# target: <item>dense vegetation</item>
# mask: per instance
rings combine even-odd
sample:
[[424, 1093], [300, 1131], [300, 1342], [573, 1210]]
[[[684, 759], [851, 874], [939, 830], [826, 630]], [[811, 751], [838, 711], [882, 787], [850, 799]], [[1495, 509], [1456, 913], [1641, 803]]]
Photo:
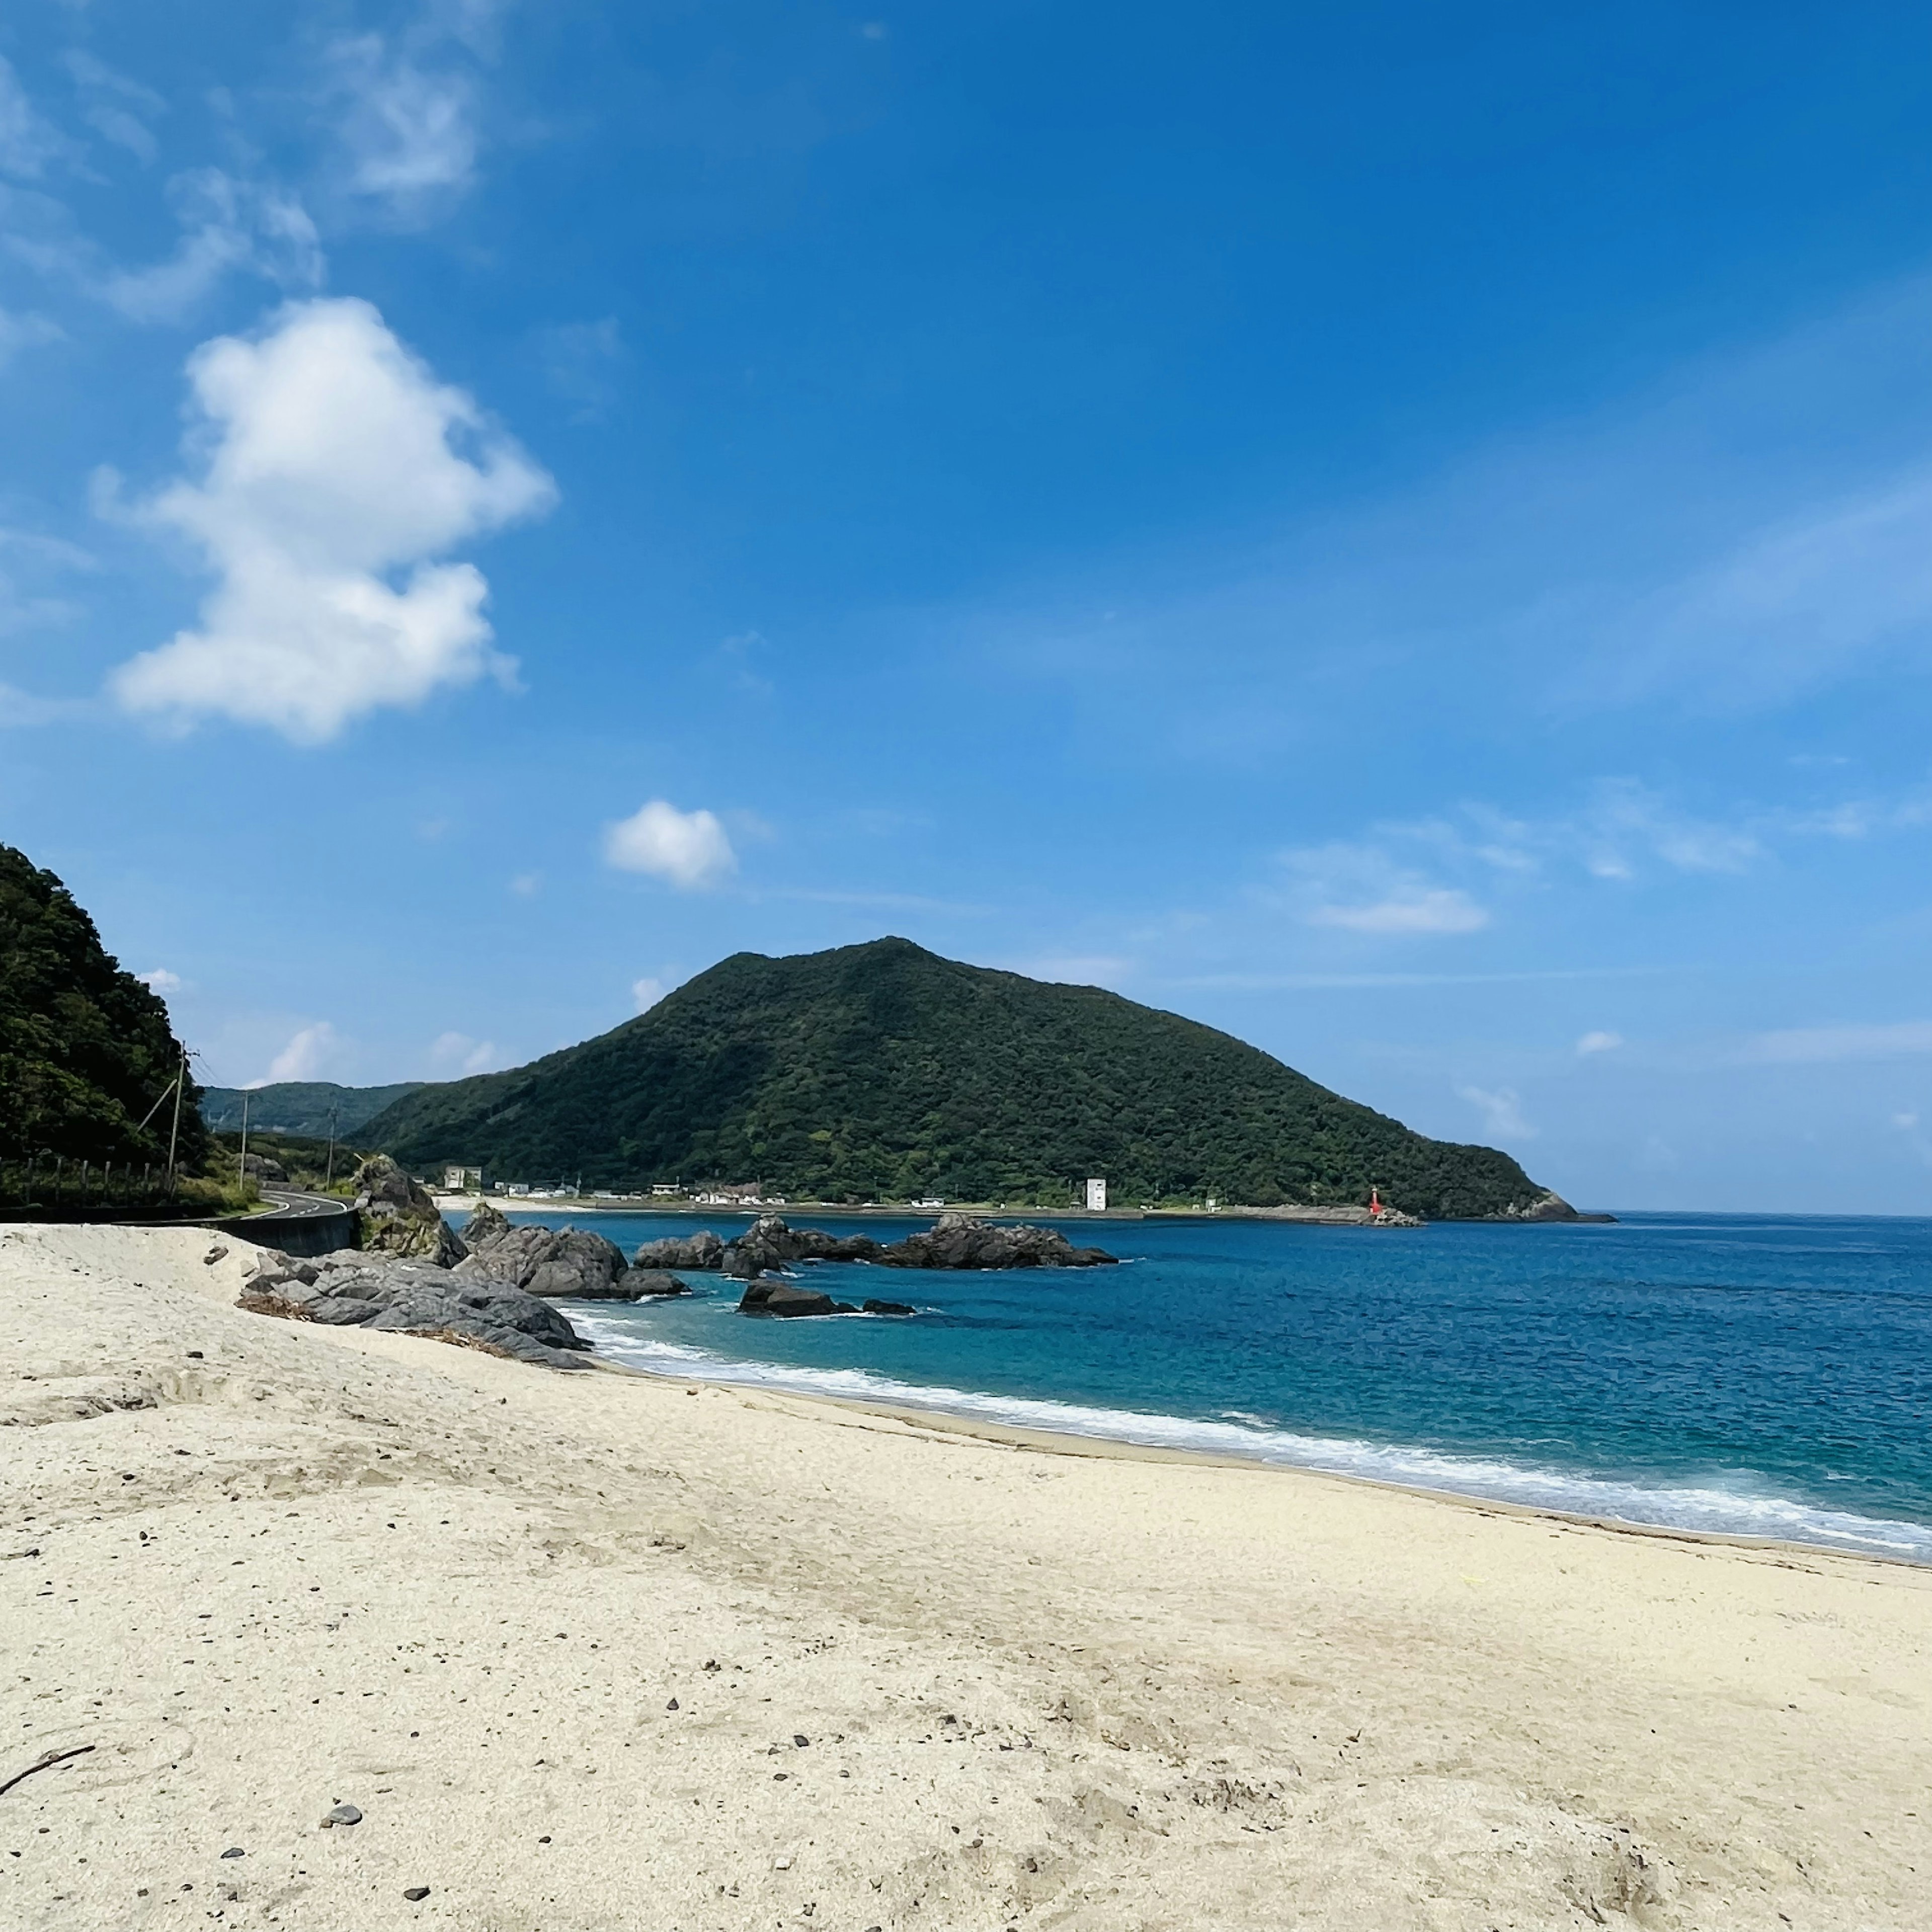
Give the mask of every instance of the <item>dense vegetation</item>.
[[[327, 1082], [272, 1082], [250, 1090], [248, 1118], [251, 1138], [259, 1130], [327, 1138], [332, 1127], [338, 1137], [354, 1134], [370, 1119], [424, 1083], [411, 1082], [359, 1089]], [[242, 1123], [242, 1090], [211, 1087], [203, 1090], [200, 1112], [207, 1126], [219, 1133], [239, 1130]]]
[[1501, 1214], [1540, 1192], [1510, 1157], [1492, 1149], [1434, 1142], [1321, 1087], [1253, 1047], [1202, 1025], [1094, 988], [1051, 984], [946, 961], [897, 938], [784, 959], [734, 955], [616, 1030], [517, 1070], [418, 1089], [369, 1122], [360, 1137], [421, 1170], [446, 1160], [484, 1164], [494, 1178], [536, 1182], [565, 1176], [599, 1188], [761, 1180], [770, 1192], [825, 1200], [946, 1198], [1066, 1205], [1084, 1176], [1106, 1176], [1116, 1204], [1216, 1195], [1230, 1203], [1364, 1202], [1372, 1181], [1390, 1204], [1435, 1217]]
[[[182, 1058], [164, 1001], [106, 952], [94, 924], [58, 879], [10, 847], [0, 846], [0, 1160], [20, 1163], [49, 1154], [65, 1161], [144, 1162], [166, 1158], [172, 1103], [160, 1107], [146, 1131], [140, 1125], [176, 1076]], [[207, 1153], [206, 1133], [196, 1107], [198, 1090], [190, 1083], [182, 1111], [180, 1158], [184, 1168], [196, 1168]]]
[[[250, 1174], [262, 1174], [256, 1162], [272, 1162], [281, 1170], [280, 1178], [294, 1187], [316, 1192], [326, 1190], [346, 1196], [350, 1182], [364, 1156], [346, 1142], [338, 1140], [332, 1145], [325, 1138], [270, 1132], [256, 1132], [251, 1112], [248, 1147]], [[239, 1132], [220, 1132], [214, 1138], [224, 1160], [222, 1172], [232, 1174], [241, 1150]], [[265, 1177], [272, 1183], [278, 1178], [271, 1171]], [[422, 1083], [411, 1083], [407, 1091]]]

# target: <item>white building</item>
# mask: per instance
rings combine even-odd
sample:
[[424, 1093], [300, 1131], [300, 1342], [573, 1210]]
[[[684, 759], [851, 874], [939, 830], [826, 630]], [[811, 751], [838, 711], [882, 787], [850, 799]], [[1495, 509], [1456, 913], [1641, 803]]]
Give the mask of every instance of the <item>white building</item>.
[[1090, 1211], [1105, 1212], [1108, 1204], [1108, 1185], [1105, 1178], [1089, 1178], [1085, 1183], [1085, 1207]]

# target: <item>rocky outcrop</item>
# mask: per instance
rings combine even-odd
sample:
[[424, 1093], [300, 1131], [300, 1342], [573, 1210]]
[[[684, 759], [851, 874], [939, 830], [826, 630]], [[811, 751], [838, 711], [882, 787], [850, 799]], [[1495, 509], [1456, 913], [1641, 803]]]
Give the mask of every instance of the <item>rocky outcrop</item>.
[[862, 1304], [860, 1312], [867, 1314], [896, 1316], [908, 1316], [917, 1312], [912, 1306], [895, 1301], [868, 1298]]
[[626, 1270], [613, 1284], [613, 1298], [633, 1300], [687, 1295], [692, 1292], [688, 1286], [674, 1274], [664, 1270], [632, 1267]]
[[508, 1283], [469, 1278], [424, 1261], [345, 1251], [310, 1262], [269, 1250], [257, 1262], [237, 1305], [246, 1310], [302, 1321], [426, 1336], [560, 1369], [585, 1368], [590, 1345], [548, 1304]]
[[835, 1301], [832, 1298], [779, 1277], [765, 1276], [751, 1282], [740, 1302], [738, 1312], [754, 1316], [787, 1318], [857, 1312], [851, 1304]]
[[365, 1252], [422, 1260], [439, 1267], [449, 1268], [462, 1260], [467, 1252], [462, 1241], [446, 1223], [429, 1195], [388, 1156], [377, 1154], [363, 1162], [355, 1176], [355, 1208], [359, 1246]]
[[1513, 1202], [1493, 1219], [1533, 1222], [1612, 1222], [1616, 1217], [1606, 1214], [1582, 1214], [1552, 1190], [1546, 1190], [1523, 1202]]
[[751, 1228], [724, 1246], [718, 1263], [725, 1274], [750, 1280], [766, 1270], [800, 1261], [866, 1262], [876, 1261], [884, 1252], [879, 1242], [868, 1236], [836, 1237], [818, 1229], [791, 1229], [782, 1217], [765, 1214], [758, 1217]]
[[642, 1244], [632, 1256], [632, 1265], [638, 1269], [708, 1271], [719, 1268], [725, 1245], [719, 1236], [708, 1229], [688, 1238], [667, 1238]]
[[932, 1269], [999, 1269], [1078, 1267], [1116, 1264], [1118, 1258], [1097, 1248], [1073, 1246], [1059, 1232], [1026, 1225], [1004, 1227], [956, 1212], [942, 1214], [931, 1229], [880, 1250], [874, 1258], [883, 1266]]
[[513, 1225], [490, 1204], [481, 1204], [466, 1225], [462, 1238], [468, 1252], [453, 1271], [463, 1279], [502, 1282], [542, 1298], [633, 1300], [652, 1295], [688, 1292], [683, 1284], [655, 1270], [633, 1269], [619, 1247], [602, 1235], [572, 1228], [556, 1230], [536, 1225]]

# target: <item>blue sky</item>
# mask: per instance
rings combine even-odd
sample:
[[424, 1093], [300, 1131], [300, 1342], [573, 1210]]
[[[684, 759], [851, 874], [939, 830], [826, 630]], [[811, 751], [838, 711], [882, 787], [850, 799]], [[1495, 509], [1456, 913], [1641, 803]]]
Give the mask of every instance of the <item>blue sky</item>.
[[159, 980], [209, 1079], [428, 1078], [513, 1063], [603, 1029], [730, 951], [794, 952], [898, 932], [952, 956], [1110, 986], [1226, 1028], [1428, 1132], [1507, 1144], [1537, 1176], [1587, 1204], [1927, 1212], [1932, 1203], [1932, 16], [1906, 6], [942, 6], [224, 5], [91, 1], [14, 9], [0, 38], [0, 834], [66, 878], [128, 964]]

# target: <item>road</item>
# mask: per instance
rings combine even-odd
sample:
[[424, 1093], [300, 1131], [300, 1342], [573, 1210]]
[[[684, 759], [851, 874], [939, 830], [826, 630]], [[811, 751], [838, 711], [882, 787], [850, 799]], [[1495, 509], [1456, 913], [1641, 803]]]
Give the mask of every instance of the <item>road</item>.
[[334, 1214], [346, 1211], [348, 1204], [336, 1198], [304, 1192], [278, 1186], [263, 1184], [260, 1190], [261, 1196], [268, 1206], [265, 1211], [296, 1218]]

